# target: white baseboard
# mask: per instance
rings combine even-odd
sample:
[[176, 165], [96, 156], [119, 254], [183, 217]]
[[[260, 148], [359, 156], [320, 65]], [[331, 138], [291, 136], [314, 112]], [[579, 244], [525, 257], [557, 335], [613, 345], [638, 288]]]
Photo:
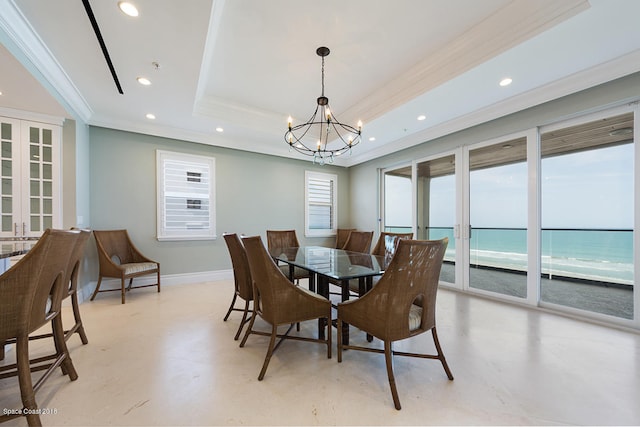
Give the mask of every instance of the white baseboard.
[[[161, 275], [161, 287], [168, 286], [207, 282], [233, 279], [233, 270], [221, 270], [215, 271], [177, 274], [169, 275]], [[97, 284], [97, 280], [88, 283], [78, 290], [78, 297], [79, 303], [89, 300]], [[117, 279], [104, 279], [101, 284], [101, 289], [120, 288], [120, 281]], [[151, 275], [134, 279], [134, 286], [140, 285], [151, 284], [155, 283], [155, 276]]]

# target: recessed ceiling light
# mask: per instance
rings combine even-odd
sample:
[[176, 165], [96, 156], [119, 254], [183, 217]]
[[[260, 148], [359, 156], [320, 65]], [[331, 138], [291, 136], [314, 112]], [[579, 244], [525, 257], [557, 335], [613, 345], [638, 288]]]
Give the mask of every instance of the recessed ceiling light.
[[125, 1], [120, 1], [119, 3], [118, 1], [118, 6], [122, 12], [129, 16], [136, 17], [140, 14], [139, 13], [137, 9], [132, 3]]
[[221, 133], [225, 130], [221, 127], [216, 127], [216, 129], [215, 130], [220, 133]]
[[137, 81], [141, 84], [146, 86], [151, 85], [151, 81], [148, 79], [144, 77], [137, 77]]
[[0, 96], [3, 94], [1, 90], [0, 92]]
[[375, 137], [371, 137], [370, 136], [369, 141], [374, 141], [377, 139]]
[[504, 87], [510, 85], [512, 83], [512, 79], [508, 77], [503, 79], [502, 79], [499, 84]]
[[146, 118], [147, 118], [151, 120], [157, 119], [156, 118], [156, 116], [154, 114], [150, 113], [148, 113], [147, 115], [146, 113]]
[[633, 133], [633, 128], [629, 127], [625, 127], [627, 128], [621, 128], [610, 131], [609, 134], [610, 136], [614, 136], [629, 135]]
[[419, 115], [417, 118], [417, 120], [422, 121], [426, 119], [426, 115]]

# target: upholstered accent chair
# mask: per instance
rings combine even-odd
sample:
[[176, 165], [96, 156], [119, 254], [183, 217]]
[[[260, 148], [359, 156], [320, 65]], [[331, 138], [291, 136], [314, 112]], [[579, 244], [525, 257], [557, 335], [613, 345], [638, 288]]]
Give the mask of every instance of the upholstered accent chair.
[[[144, 256], [134, 245], [125, 229], [118, 230], [94, 230], [99, 262], [99, 276], [97, 285], [90, 299], [93, 301], [99, 292], [121, 291], [121, 303], [125, 304], [125, 293], [131, 289], [156, 286], [160, 293], [160, 264]], [[104, 277], [120, 279], [121, 285], [120, 289], [110, 289], [100, 290], [101, 283]], [[157, 276], [157, 283], [133, 286], [133, 278], [152, 274]], [[129, 280], [129, 285], [125, 287], [125, 280]]]

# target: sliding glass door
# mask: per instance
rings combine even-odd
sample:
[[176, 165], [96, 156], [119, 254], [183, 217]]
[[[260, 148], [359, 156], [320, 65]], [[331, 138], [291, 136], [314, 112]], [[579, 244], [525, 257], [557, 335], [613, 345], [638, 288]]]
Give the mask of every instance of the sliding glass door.
[[469, 162], [468, 188], [469, 196], [468, 255], [468, 286], [472, 288], [522, 298], [527, 297], [527, 232], [528, 206], [527, 199], [527, 138], [523, 136], [470, 149], [468, 154]]
[[441, 239], [447, 236], [449, 240], [441, 272], [440, 280], [452, 284], [456, 282], [456, 224], [460, 222], [456, 220], [456, 198], [455, 154], [417, 162], [417, 235], [418, 239], [432, 240]]
[[544, 130], [541, 135], [542, 259], [541, 301], [632, 320], [634, 311], [633, 285], [634, 269], [633, 243], [634, 239], [634, 168], [633, 113], [625, 113], [560, 128]]
[[412, 205], [413, 207], [412, 171], [411, 166], [410, 166], [383, 171], [383, 181], [384, 191], [382, 192], [383, 202], [383, 224], [382, 231], [403, 233], [412, 232]]
[[633, 136], [640, 128], [635, 120], [640, 107], [627, 106], [607, 111], [482, 142], [414, 161], [412, 165], [384, 171], [384, 231], [414, 231], [418, 239], [450, 238], [440, 280], [459, 288], [532, 305], [537, 305], [639, 328], [640, 296], [634, 286], [640, 278], [636, 265], [640, 242], [635, 230], [640, 224], [639, 172], [636, 165], [640, 160], [640, 151]]

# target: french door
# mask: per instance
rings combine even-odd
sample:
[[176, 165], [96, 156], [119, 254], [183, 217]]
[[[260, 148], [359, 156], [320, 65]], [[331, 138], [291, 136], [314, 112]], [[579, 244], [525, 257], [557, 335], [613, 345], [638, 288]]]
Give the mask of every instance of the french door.
[[[559, 310], [640, 328], [640, 293], [636, 284], [640, 282], [637, 262], [640, 251], [640, 238], [635, 231], [640, 227], [640, 198], [637, 184], [640, 180], [640, 151], [635, 136], [640, 130], [637, 118], [640, 106], [627, 106], [460, 147], [453, 150], [413, 161], [411, 165], [383, 172], [385, 205], [385, 218], [398, 218], [396, 210], [412, 209], [412, 229], [418, 239], [450, 238], [441, 275], [441, 283], [462, 290]], [[394, 223], [384, 221], [384, 230], [392, 231]], [[407, 194], [409, 184], [413, 188], [411, 199]]]

